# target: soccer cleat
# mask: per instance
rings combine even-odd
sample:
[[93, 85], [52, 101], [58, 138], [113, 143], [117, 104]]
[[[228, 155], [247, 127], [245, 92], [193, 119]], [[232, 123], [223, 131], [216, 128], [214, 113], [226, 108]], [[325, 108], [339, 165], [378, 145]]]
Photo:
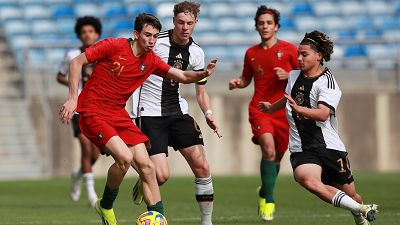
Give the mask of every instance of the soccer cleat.
[[365, 219], [364, 222], [360, 223], [358, 223], [356, 222], [357, 225], [370, 225], [369, 221]]
[[88, 203], [90, 207], [94, 208], [98, 199], [97, 195], [92, 195], [94, 196], [89, 196], [88, 199]]
[[70, 196], [73, 201], [78, 201], [81, 194], [81, 176], [80, 178], [78, 170], [75, 170], [71, 172], [72, 183], [70, 191]]
[[258, 212], [259, 217], [264, 221], [269, 221], [270, 223], [273, 219], [273, 214], [275, 210], [275, 204], [273, 203], [265, 203], [265, 198], [260, 197], [260, 194], [261, 186], [259, 186], [256, 191], [258, 198], [259, 201]]
[[102, 224], [105, 225], [118, 225], [117, 221], [116, 220], [113, 209], [103, 209], [100, 205], [100, 203], [101, 199], [98, 199], [94, 207], [96, 211], [100, 216], [102, 220]]
[[367, 205], [360, 205], [359, 210], [359, 211], [368, 221], [372, 221], [376, 219], [375, 215], [378, 211], [377, 209], [378, 205], [374, 204], [371, 204]]
[[133, 201], [136, 205], [140, 205], [143, 201], [142, 184], [140, 177], [139, 178], [134, 187], [133, 188], [132, 193], [132, 197]]

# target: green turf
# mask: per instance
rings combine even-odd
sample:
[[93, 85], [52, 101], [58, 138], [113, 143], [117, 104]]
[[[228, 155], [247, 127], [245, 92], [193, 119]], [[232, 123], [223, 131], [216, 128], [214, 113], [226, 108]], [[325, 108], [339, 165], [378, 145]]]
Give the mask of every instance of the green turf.
[[[101, 224], [99, 217], [93, 209], [87, 206], [85, 189], [83, 189], [81, 199], [77, 202], [72, 202], [69, 198], [70, 179], [49, 179], [45, 180], [0, 181], [0, 224]], [[291, 175], [280, 175], [277, 180], [275, 192], [275, 199], [277, 206], [273, 225], [286, 225], [291, 224], [302, 225], [325, 224], [323, 225], [354, 224], [352, 217], [348, 211], [334, 207], [320, 200], [298, 185], [293, 179]], [[213, 177], [215, 193], [213, 224], [265, 224], [257, 218], [257, 199], [254, 191], [260, 183], [260, 179], [254, 176], [250, 177], [218, 177]], [[365, 203], [372, 203], [379, 204], [379, 212], [376, 220], [370, 224], [375, 225], [381, 224], [390, 225], [400, 224], [400, 173], [394, 173], [382, 174], [378, 173], [355, 173], [356, 191], [362, 196]], [[200, 224], [198, 205], [195, 201], [194, 192], [194, 178], [172, 177], [161, 189], [166, 216], [170, 224]], [[129, 178], [122, 183], [114, 208], [119, 224], [133, 224], [137, 217], [146, 210], [145, 204], [136, 207], [131, 200], [131, 187], [135, 184], [135, 179]], [[105, 179], [96, 179], [96, 193], [102, 193], [105, 183]]]

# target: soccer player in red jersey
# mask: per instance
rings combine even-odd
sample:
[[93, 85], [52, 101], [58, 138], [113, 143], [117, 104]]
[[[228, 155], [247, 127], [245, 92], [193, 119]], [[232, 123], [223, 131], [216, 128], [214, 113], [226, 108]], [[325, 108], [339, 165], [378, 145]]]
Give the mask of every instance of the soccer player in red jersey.
[[284, 94], [284, 87], [287, 82], [289, 72], [298, 67], [297, 54], [297, 46], [289, 42], [277, 39], [276, 34], [279, 28], [280, 13], [276, 10], [263, 5], [258, 8], [255, 18], [255, 26], [261, 38], [261, 43], [249, 48], [245, 54], [244, 65], [242, 76], [237, 79], [232, 79], [229, 83], [229, 89], [244, 88], [250, 84], [254, 76], [255, 91], [252, 100], [249, 105], [249, 119], [253, 133], [252, 143], [260, 145], [262, 153], [261, 168], [261, 174], [262, 186], [257, 189], [259, 197], [259, 216], [266, 221], [272, 221], [275, 208], [273, 194], [275, 183], [279, 170], [280, 162], [284, 154], [288, 147], [289, 131], [289, 125], [286, 116], [285, 111], [281, 110], [272, 115], [263, 114], [258, 111], [257, 106], [259, 102], [267, 100], [273, 102], [280, 99]]
[[[212, 60], [205, 71], [198, 72], [190, 71], [184, 71], [172, 68], [164, 62], [152, 51], [162, 26], [159, 20], [151, 14], [139, 13], [135, 20], [134, 31], [134, 40], [123, 38], [108, 38], [92, 46], [71, 61], [69, 85], [70, 92], [68, 101], [62, 107], [60, 111], [62, 123], [69, 123], [75, 112], [79, 112], [79, 124], [83, 134], [99, 148], [102, 154], [111, 155], [115, 161], [108, 171], [107, 182], [102, 198], [97, 201], [95, 208], [102, 219], [103, 225], [108, 224], [113, 225], [117, 224], [113, 210], [113, 204], [118, 193], [119, 187], [128, 169], [131, 165], [139, 174], [142, 180], [142, 185], [145, 202], [149, 211], [157, 211], [163, 214], [163, 206], [156, 178], [155, 167], [149, 158], [146, 148], [149, 140], [134, 124], [125, 109], [126, 102], [136, 88], [141, 85], [150, 74], [154, 74], [184, 83], [192, 83], [211, 75], [215, 67], [217, 59]], [[82, 66], [97, 61], [96, 65], [90, 78], [78, 98], [78, 84]]]

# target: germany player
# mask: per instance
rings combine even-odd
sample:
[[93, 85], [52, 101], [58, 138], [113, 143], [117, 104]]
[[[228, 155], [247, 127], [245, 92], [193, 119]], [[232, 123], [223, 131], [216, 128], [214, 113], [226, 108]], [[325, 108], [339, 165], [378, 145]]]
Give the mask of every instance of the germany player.
[[[79, 127], [79, 116], [76, 112], [72, 120], [74, 136], [78, 138], [81, 146], [81, 168], [76, 170], [72, 171], [71, 175], [72, 179], [72, 183], [70, 191], [70, 196], [73, 201], [78, 201], [81, 193], [81, 179], [83, 178], [85, 186], [86, 187], [89, 206], [94, 207], [95, 204], [98, 198], [94, 188], [94, 179], [91, 166], [96, 162], [99, 155], [99, 150], [95, 145], [90, 142], [90, 140], [83, 135]], [[89, 47], [93, 45], [98, 41], [102, 31], [102, 25], [99, 19], [91, 16], [86, 16], [84, 17], [78, 18], [75, 27], [75, 33], [82, 43], [82, 47], [71, 49], [67, 52], [58, 72], [57, 79], [61, 84], [68, 86], [68, 81], [67, 76], [69, 72], [69, 67], [71, 60], [85, 51]], [[78, 94], [79, 95], [92, 73], [95, 63], [93, 63], [82, 67], [82, 72], [79, 79]]]
[[377, 206], [373, 204], [363, 206], [361, 196], [356, 193], [353, 176], [350, 167], [347, 151], [338, 134], [338, 123], [335, 113], [341, 97], [341, 90], [329, 69], [323, 66], [323, 60], [329, 61], [333, 50], [333, 44], [326, 35], [318, 31], [314, 31], [306, 34], [300, 44], [298, 55], [300, 70], [294, 70], [290, 72], [285, 96], [271, 105], [269, 102], [260, 102], [258, 107], [261, 112], [273, 113], [285, 108], [290, 127], [289, 149], [291, 153], [290, 157], [296, 181], [301, 185], [324, 201], [338, 207], [351, 211], [357, 225], [368, 225], [370, 221], [374, 220]]
[[276, 33], [280, 27], [280, 13], [276, 10], [263, 5], [258, 8], [255, 18], [255, 26], [261, 38], [261, 43], [248, 49], [245, 55], [244, 64], [242, 75], [239, 79], [234, 79], [229, 82], [229, 89], [244, 88], [250, 84], [254, 76], [255, 91], [252, 100], [249, 105], [249, 120], [251, 124], [253, 135], [252, 140], [254, 144], [260, 145], [262, 154], [261, 165], [260, 167], [262, 186], [257, 189], [259, 201], [258, 213], [261, 219], [265, 221], [272, 221], [275, 208], [275, 204], [273, 194], [276, 180], [280, 166], [280, 162], [288, 146], [289, 128], [284, 109], [273, 115], [270, 115], [261, 113], [257, 110], [257, 106], [260, 101], [269, 101], [273, 102], [284, 96], [284, 86], [287, 84], [288, 72], [298, 67], [297, 56], [297, 46], [284, 40], [277, 39]]
[[[201, 131], [194, 119], [188, 113], [188, 104], [181, 96], [179, 92], [180, 83], [175, 80], [151, 75], [134, 94], [133, 103], [132, 118], [136, 118], [136, 123], [144, 134], [150, 139], [150, 146], [148, 152], [156, 167], [157, 180], [160, 187], [168, 180], [170, 173], [167, 159], [168, 153], [168, 145], [181, 153], [188, 163], [195, 176], [195, 193], [200, 209], [202, 225], [212, 224], [211, 219], [213, 207], [213, 187], [208, 163], [206, 159]], [[197, 16], [200, 11], [200, 3], [184, 1], [175, 5], [173, 18], [174, 28], [160, 33], [159, 38], [154, 48], [155, 54], [172, 67], [187, 71], [191, 70], [198, 71], [204, 71], [204, 54], [202, 48], [190, 37], [197, 23]], [[206, 121], [210, 128], [220, 137], [219, 128], [213, 118], [210, 105], [210, 99], [204, 87], [208, 80], [204, 79], [196, 83], [196, 97], [199, 105], [205, 116]], [[133, 199], [136, 204], [140, 204], [142, 200], [141, 180], [140, 177], [133, 189]]]
[[[102, 198], [96, 202], [95, 208], [101, 218], [104, 225], [117, 225], [113, 209], [113, 203], [118, 194], [119, 187], [128, 169], [131, 165], [139, 174], [142, 179], [144, 198], [148, 210], [163, 213], [163, 206], [156, 178], [155, 167], [149, 158], [145, 145], [149, 142], [148, 138], [134, 125], [125, 109], [126, 102], [138, 86], [151, 74], [155, 74], [185, 83], [195, 82], [209, 76], [214, 70], [217, 59], [212, 60], [206, 70], [201, 72], [187, 71], [182, 71], [171, 67], [162, 61], [160, 57], [156, 56], [152, 50], [157, 40], [161, 26], [160, 21], [153, 15], [139, 12], [134, 25], [134, 39], [118, 38], [108, 38], [92, 46], [71, 61], [69, 85], [70, 92], [68, 101], [62, 107], [60, 111], [62, 123], [69, 123], [75, 112], [79, 112], [79, 124], [83, 134], [99, 148], [102, 154], [111, 155], [115, 161], [108, 171], [106, 186]], [[92, 75], [85, 86], [78, 98], [79, 75], [83, 65], [96, 62]]]

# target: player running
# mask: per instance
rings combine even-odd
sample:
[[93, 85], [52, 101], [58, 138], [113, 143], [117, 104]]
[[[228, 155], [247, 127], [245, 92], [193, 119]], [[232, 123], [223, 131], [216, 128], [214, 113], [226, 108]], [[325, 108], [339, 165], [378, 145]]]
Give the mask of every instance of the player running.
[[[137, 118], [136, 123], [144, 134], [151, 140], [148, 151], [150, 158], [155, 163], [158, 185], [162, 185], [168, 180], [170, 173], [167, 159], [168, 153], [168, 146], [172, 146], [175, 151], [179, 151], [187, 161], [195, 176], [195, 193], [200, 209], [202, 225], [212, 224], [211, 219], [213, 208], [213, 187], [208, 163], [206, 159], [201, 131], [194, 119], [188, 113], [188, 104], [180, 95], [179, 91], [180, 83], [173, 79], [151, 75], [134, 94], [133, 103], [132, 118]], [[173, 18], [174, 28], [160, 33], [159, 38], [154, 48], [154, 52], [165, 62], [175, 68], [186, 71], [204, 71], [204, 54], [202, 48], [190, 37], [197, 23], [197, 16], [200, 11], [200, 3], [184, 1], [175, 5]], [[204, 79], [196, 83], [196, 97], [199, 105], [205, 116], [207, 124], [220, 137], [219, 128], [213, 118], [210, 105], [210, 99], [204, 87], [208, 80]], [[140, 204], [143, 198], [141, 178], [139, 178], [133, 189], [132, 195], [135, 203]]]
[[314, 31], [306, 34], [300, 44], [298, 55], [300, 70], [294, 70], [290, 72], [285, 96], [272, 104], [268, 102], [260, 102], [258, 107], [261, 112], [273, 113], [285, 108], [290, 127], [289, 149], [291, 153], [290, 158], [296, 180], [299, 184], [324, 201], [338, 207], [351, 211], [357, 225], [369, 225], [369, 221], [374, 221], [377, 210], [377, 204], [363, 205], [361, 196], [356, 193], [353, 176], [351, 171], [346, 149], [338, 134], [338, 123], [335, 113], [341, 97], [341, 90], [329, 69], [321, 67], [324, 61], [329, 62], [333, 49], [333, 44], [326, 35], [318, 31]]
[[[108, 38], [92, 46], [71, 61], [69, 85], [70, 92], [68, 101], [62, 107], [60, 111], [62, 123], [69, 123], [75, 112], [79, 112], [79, 124], [83, 134], [99, 148], [102, 154], [107, 154], [112, 156], [116, 162], [109, 168], [103, 198], [97, 201], [95, 208], [101, 218], [104, 225], [117, 224], [113, 210], [113, 203], [118, 195], [119, 187], [130, 165], [141, 175], [144, 198], [148, 210], [163, 213], [164, 208], [161, 199], [157, 183], [154, 163], [150, 160], [145, 146], [148, 144], [149, 140], [133, 123], [125, 109], [126, 102], [136, 88], [140, 86], [151, 73], [163, 77], [167, 77], [185, 83], [195, 82], [212, 74], [217, 60], [216, 58], [207, 66], [207, 70], [199, 72], [189, 71], [182, 71], [171, 67], [162, 61], [160, 57], [156, 56], [152, 50], [156, 42], [162, 26], [159, 20], [151, 14], [139, 13], [135, 20], [134, 31], [134, 40], [123, 38]], [[78, 99], [78, 91], [79, 75], [83, 66], [97, 61], [91, 77], [88, 81]]]
[[269, 101], [273, 102], [280, 99], [284, 94], [284, 86], [286, 85], [288, 77], [288, 72], [298, 67], [297, 56], [297, 46], [289, 42], [283, 40], [277, 39], [276, 33], [280, 27], [280, 14], [278, 10], [261, 5], [258, 9], [255, 18], [255, 26], [261, 38], [261, 43], [254, 46], [248, 49], [245, 55], [244, 64], [242, 75], [239, 79], [234, 79], [229, 82], [229, 89], [244, 88], [250, 84], [254, 76], [255, 91], [252, 100], [249, 105], [249, 119], [252, 129], [253, 135], [252, 140], [254, 144], [260, 145], [262, 154], [261, 165], [260, 167], [262, 186], [257, 189], [257, 194], [259, 199], [258, 212], [261, 219], [265, 221], [272, 221], [275, 208], [275, 203], [273, 195], [276, 179], [279, 172], [280, 162], [288, 146], [289, 128], [284, 109], [273, 115], [264, 114], [258, 111], [257, 106], [260, 101]]
[[[83, 178], [87, 193], [88, 201], [90, 207], [94, 207], [98, 198], [94, 188], [94, 178], [91, 167], [96, 161], [99, 155], [99, 149], [84, 136], [81, 131], [79, 125], [79, 114], [75, 113], [72, 119], [72, 123], [74, 132], [74, 136], [78, 138], [81, 145], [81, 168], [76, 170], [72, 171], [71, 175], [72, 179], [72, 183], [70, 191], [70, 196], [73, 201], [78, 201], [81, 193], [81, 178]], [[67, 76], [69, 72], [69, 67], [71, 60], [85, 51], [89, 47], [95, 44], [98, 40], [101, 34], [102, 29], [102, 25], [99, 19], [91, 16], [87, 16], [78, 18], [75, 27], [75, 32], [82, 43], [81, 47], [72, 49], [67, 52], [58, 72], [57, 79], [61, 84], [68, 86], [68, 81]], [[95, 63], [94, 63], [83, 66], [81, 74], [79, 79], [78, 94], [79, 95], [92, 73]]]

